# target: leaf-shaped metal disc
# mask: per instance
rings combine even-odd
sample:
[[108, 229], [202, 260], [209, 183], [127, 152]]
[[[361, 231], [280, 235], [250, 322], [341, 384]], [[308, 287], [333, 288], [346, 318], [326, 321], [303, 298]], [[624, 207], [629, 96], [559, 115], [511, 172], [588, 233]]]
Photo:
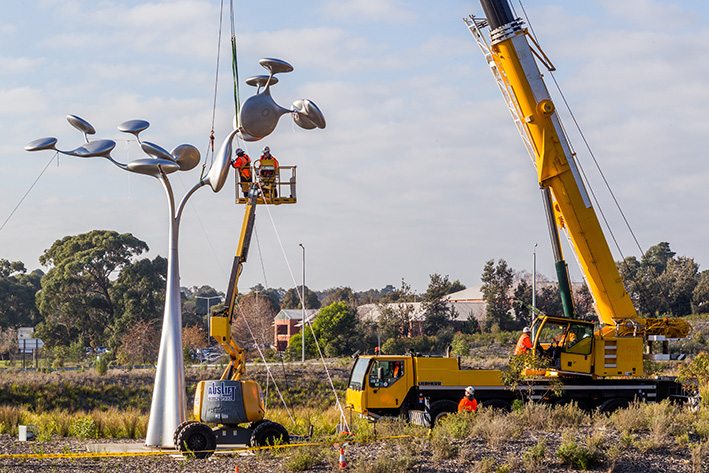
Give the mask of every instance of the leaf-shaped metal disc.
[[308, 99], [303, 99], [294, 102], [293, 107], [299, 114], [303, 115], [316, 126], [322, 129], [327, 125], [323, 114], [316, 104]]
[[[249, 78], [246, 80], [246, 84], [251, 86], [258, 87], [264, 87], [267, 85], [273, 85], [278, 83], [280, 81], [275, 77], [267, 75], [258, 75]], [[270, 77], [270, 82], [269, 80]]]
[[118, 126], [118, 130], [122, 132], [134, 134], [136, 136], [150, 126], [150, 123], [144, 120], [136, 119], [134, 120], [130, 120], [122, 123]]
[[177, 163], [182, 171], [193, 169], [200, 162], [201, 158], [199, 150], [194, 146], [187, 144], [182, 144], [173, 149], [171, 153], [175, 158]]
[[175, 158], [166, 150], [160, 146], [151, 142], [143, 141], [141, 143], [141, 147], [144, 152], [150, 156], [157, 159], [165, 159], [175, 161]]
[[73, 127], [86, 134], [90, 134], [91, 135], [95, 134], [95, 130], [93, 126], [85, 120], [75, 115], [67, 115], [67, 120]]
[[264, 58], [259, 60], [259, 64], [266, 69], [272, 74], [285, 73], [293, 71], [293, 66], [286, 62], [282, 60], [274, 58]]
[[84, 158], [95, 157], [109, 157], [112, 150], [116, 147], [116, 143], [112, 140], [103, 139], [101, 140], [92, 141], [70, 152], [66, 152], [65, 154], [69, 154], [75, 156]]
[[138, 173], [155, 176], [160, 175], [160, 167], [167, 174], [174, 172], [180, 169], [179, 165], [172, 160], [151, 158], [141, 158], [128, 163], [127, 166], [128, 170]]
[[25, 151], [35, 151], [51, 149], [52, 150], [56, 150], [55, 146], [57, 142], [57, 139], [53, 137], [48, 137], [44, 138], [40, 138], [29, 143], [25, 146]]

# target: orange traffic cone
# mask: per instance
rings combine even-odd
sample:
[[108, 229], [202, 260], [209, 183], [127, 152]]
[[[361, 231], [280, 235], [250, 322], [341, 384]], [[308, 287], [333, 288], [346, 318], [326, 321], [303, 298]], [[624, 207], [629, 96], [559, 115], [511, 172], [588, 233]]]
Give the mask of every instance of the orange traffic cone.
[[348, 467], [344, 452], [344, 448], [340, 448], [339, 463], [340, 468], [343, 469], [347, 469]]

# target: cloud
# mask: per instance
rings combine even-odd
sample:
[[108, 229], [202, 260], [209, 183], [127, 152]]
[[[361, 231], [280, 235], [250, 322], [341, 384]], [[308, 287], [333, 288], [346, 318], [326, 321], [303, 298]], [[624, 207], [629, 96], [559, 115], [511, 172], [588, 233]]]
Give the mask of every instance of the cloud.
[[41, 98], [42, 92], [36, 89], [27, 87], [20, 87], [7, 90], [0, 89], [0, 103], [3, 105], [0, 108], [0, 115], [9, 115], [35, 113], [39, 113], [46, 109], [46, 105]]
[[393, 0], [334, 0], [326, 3], [322, 9], [323, 13], [327, 16], [343, 20], [359, 22], [408, 23], [414, 21], [417, 15], [408, 8], [404, 2]]

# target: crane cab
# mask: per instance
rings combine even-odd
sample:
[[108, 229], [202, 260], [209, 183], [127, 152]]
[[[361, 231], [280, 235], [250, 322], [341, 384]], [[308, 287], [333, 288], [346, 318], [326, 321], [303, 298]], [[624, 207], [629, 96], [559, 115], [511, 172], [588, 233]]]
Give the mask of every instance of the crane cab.
[[[257, 200], [257, 204], [271, 204], [275, 205], [284, 204], [293, 204], [297, 202], [296, 191], [296, 166], [280, 166], [275, 159], [266, 159], [262, 158], [254, 162], [252, 168], [252, 173], [258, 185], [259, 193]], [[249, 202], [249, 197], [241, 197], [239, 192], [241, 183], [237, 177], [236, 190], [236, 204], [245, 204]]]
[[549, 366], [544, 373], [532, 372], [528, 370], [527, 374], [543, 374], [547, 376], [593, 376], [597, 377], [620, 376], [638, 376], [643, 374], [642, 353], [643, 339], [641, 335], [621, 334], [606, 327], [596, 331], [592, 322], [561, 317], [539, 316], [532, 325], [533, 352], [549, 359]]
[[549, 359], [550, 366], [544, 374], [549, 376], [570, 375], [591, 375], [593, 370], [594, 322], [558, 317], [540, 316], [535, 321], [532, 327], [533, 348], [535, 352]]

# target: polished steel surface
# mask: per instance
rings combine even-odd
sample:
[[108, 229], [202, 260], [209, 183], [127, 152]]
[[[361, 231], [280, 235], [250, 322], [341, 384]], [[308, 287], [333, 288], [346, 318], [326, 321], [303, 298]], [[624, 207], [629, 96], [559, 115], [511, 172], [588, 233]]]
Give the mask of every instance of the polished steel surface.
[[223, 186], [228, 176], [232, 154], [232, 141], [238, 130], [233, 130], [225, 139], [214, 159], [213, 163], [204, 181], [208, 183], [214, 192], [218, 192]]
[[88, 142], [88, 143], [70, 152], [64, 152], [64, 154], [85, 158], [94, 157], [109, 157], [112, 150], [115, 148], [116, 144], [113, 140], [102, 139]]
[[47, 137], [45, 138], [41, 138], [33, 141], [29, 143], [25, 146], [25, 151], [37, 151], [49, 149], [56, 150], [55, 146], [57, 142], [57, 139], [53, 137]]
[[295, 113], [293, 114], [293, 118], [296, 123], [303, 128], [307, 129], [311, 129], [316, 127], [321, 129], [325, 128], [326, 124], [324, 116], [320, 109], [313, 102], [308, 99], [294, 101], [292, 109]]
[[156, 144], [151, 142], [146, 141], [142, 141], [140, 144], [143, 151], [150, 156], [154, 158], [175, 161], [175, 159], [167, 150]]
[[242, 106], [240, 113], [240, 124], [248, 134], [254, 137], [264, 137], [272, 133], [276, 126], [280, 117], [290, 111], [278, 105], [273, 99], [270, 94], [270, 89], [268, 86], [263, 92], [249, 98], [245, 102]]
[[75, 115], [67, 115], [66, 119], [73, 127], [87, 135], [91, 135], [95, 134], [95, 130], [93, 126], [85, 120]]
[[199, 164], [201, 157], [199, 150], [194, 146], [187, 144], [183, 144], [174, 148], [171, 153], [175, 159], [181, 171], [191, 170]]
[[139, 133], [143, 131], [149, 127], [150, 123], [144, 120], [136, 119], [134, 120], [130, 120], [122, 123], [118, 126], [118, 130], [122, 132], [134, 134], [137, 138]]
[[252, 86], [261, 88], [267, 85], [272, 85], [276, 84], [280, 81], [275, 77], [267, 75], [257, 75], [246, 79], [246, 84]]
[[180, 166], [174, 161], [166, 159], [152, 158], [141, 158], [132, 161], [127, 164], [127, 169], [133, 172], [154, 176], [159, 176], [162, 170], [166, 175], [180, 170]]
[[266, 69], [273, 75], [279, 73], [286, 73], [294, 71], [294, 67], [285, 61], [279, 59], [273, 58], [263, 58], [259, 60], [259, 64]]
[[246, 84], [258, 87], [257, 94], [246, 100], [239, 111], [237, 136], [245, 141], [257, 141], [273, 132], [281, 116], [287, 113], [291, 114], [296, 124], [304, 129], [325, 128], [325, 118], [319, 108], [311, 101], [307, 99], [296, 100], [290, 110], [286, 109], [277, 104], [270, 94], [271, 86], [278, 82], [273, 75], [280, 73], [285, 73], [293, 71], [293, 67], [283, 60], [272, 58], [259, 59], [259, 64], [270, 72], [270, 76], [260, 75], [248, 78]]

